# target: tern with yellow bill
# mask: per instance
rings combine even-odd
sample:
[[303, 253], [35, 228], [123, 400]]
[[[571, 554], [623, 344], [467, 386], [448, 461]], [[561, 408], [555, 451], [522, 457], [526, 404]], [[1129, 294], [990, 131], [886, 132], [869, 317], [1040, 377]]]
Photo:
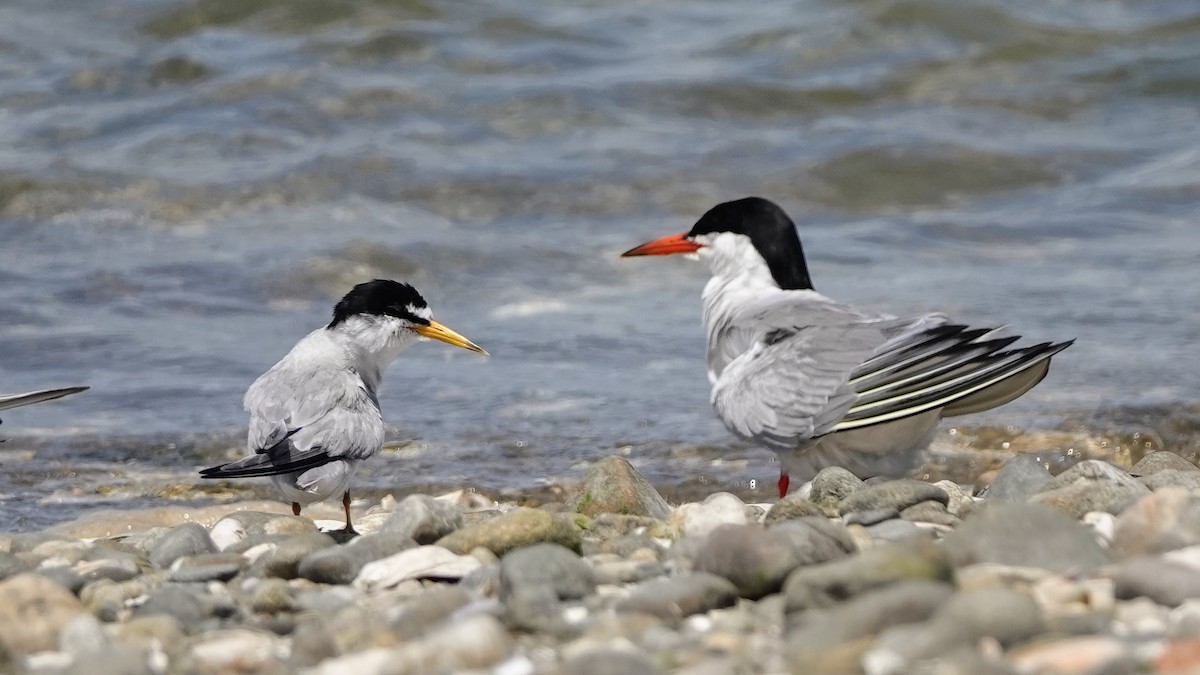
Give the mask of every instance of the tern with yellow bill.
[[432, 313], [423, 297], [410, 285], [390, 280], [375, 280], [357, 285], [335, 305], [331, 323], [308, 334], [281, 360], [251, 385], [243, 401], [251, 416], [247, 447], [254, 453], [246, 458], [200, 471], [202, 477], [212, 479], [270, 476], [292, 505], [293, 513], [299, 515], [301, 506], [341, 495], [346, 518], [345, 532], [354, 533], [351, 522], [349, 483], [358, 463], [378, 453], [384, 442], [384, 426], [376, 394], [383, 372], [402, 350], [422, 339], [436, 340], [486, 355], [486, 351], [458, 333], [432, 319]]

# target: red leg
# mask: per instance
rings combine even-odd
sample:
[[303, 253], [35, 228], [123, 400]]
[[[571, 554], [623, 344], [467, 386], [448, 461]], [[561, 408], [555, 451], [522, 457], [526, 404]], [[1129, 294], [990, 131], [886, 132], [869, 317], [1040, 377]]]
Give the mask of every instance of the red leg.
[[777, 484], [780, 500], [786, 497], [790, 484], [790, 476], [782, 470]]
[[297, 502], [292, 502], [291, 507], [292, 505], [292, 511], [294, 516], [299, 516], [301, 512], [301, 505]]

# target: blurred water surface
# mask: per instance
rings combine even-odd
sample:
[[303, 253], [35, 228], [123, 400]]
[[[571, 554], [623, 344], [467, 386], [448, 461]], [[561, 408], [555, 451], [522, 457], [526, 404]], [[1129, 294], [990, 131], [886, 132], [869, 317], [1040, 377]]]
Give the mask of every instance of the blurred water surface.
[[5, 414], [0, 507], [20, 529], [67, 517], [99, 503], [142, 504], [172, 496], [171, 483], [191, 484], [194, 469], [233, 455], [244, 426], [241, 392], [303, 334], [326, 321], [333, 301], [353, 284], [376, 276], [410, 280], [422, 291], [441, 320], [490, 349], [491, 360], [430, 343], [405, 352], [385, 378], [381, 401], [396, 444], [361, 477], [367, 490], [469, 484], [492, 489], [530, 489], [578, 477], [590, 460], [621, 451], [658, 484], [772, 482], [772, 455], [732, 441], [708, 409], [698, 297], [707, 271], [685, 260], [619, 260], [622, 249], [682, 229], [717, 202], [754, 193], [780, 201], [798, 221], [818, 288], [833, 297], [903, 313], [943, 309], [969, 321], [1005, 323], [1036, 339], [1077, 338], [1042, 385], [1014, 404], [968, 422], [1037, 429], [1178, 421], [1190, 430], [1200, 392], [1195, 344], [1200, 332], [1200, 258], [1195, 238], [1200, 179], [1200, 6], [1191, 0], [802, 0], [776, 3], [499, 0], [487, 3], [440, 0], [9, 0], [0, 14], [0, 390], [87, 383], [87, 395]]

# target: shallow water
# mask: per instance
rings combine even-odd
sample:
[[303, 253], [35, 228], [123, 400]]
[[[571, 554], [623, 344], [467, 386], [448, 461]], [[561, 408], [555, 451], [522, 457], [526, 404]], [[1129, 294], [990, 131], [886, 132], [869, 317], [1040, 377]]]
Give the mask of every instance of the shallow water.
[[[291, 0], [116, 1], [26, 0], [0, 8], [0, 390], [84, 383], [94, 388], [80, 397], [5, 413], [0, 508], [22, 528], [62, 519], [97, 504], [135, 504], [181, 496], [167, 487], [234, 453], [245, 421], [239, 400], [247, 385], [307, 331], [325, 321], [334, 298], [358, 281], [382, 275], [414, 281], [441, 320], [490, 349], [491, 360], [433, 344], [403, 354], [385, 379], [381, 400], [399, 450], [384, 453], [364, 478], [366, 491], [469, 484], [492, 490], [532, 490], [577, 478], [592, 459], [622, 451], [659, 484], [747, 490], [775, 477], [771, 454], [733, 442], [708, 409], [698, 303], [706, 271], [687, 260], [619, 260], [622, 249], [685, 228], [713, 203], [751, 193], [774, 198], [797, 218], [818, 288], [831, 296], [901, 313], [942, 309], [968, 321], [1006, 323], [1035, 340], [1077, 338], [1040, 387], [1006, 408], [970, 418], [969, 424], [1130, 434], [1191, 425], [1200, 391], [1193, 348], [1200, 331], [1200, 265], [1194, 236], [1200, 172], [1200, 8], [1188, 0], [1046, 2], [985, 0], [807, 0], [756, 8], [721, 2], [602, 3]], [[1175, 449], [1190, 451], [1196, 437], [1181, 433]]]

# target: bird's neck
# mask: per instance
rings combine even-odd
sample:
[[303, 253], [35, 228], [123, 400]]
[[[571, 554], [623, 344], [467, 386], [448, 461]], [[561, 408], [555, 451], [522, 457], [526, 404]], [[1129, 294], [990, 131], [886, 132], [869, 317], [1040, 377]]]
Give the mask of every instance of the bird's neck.
[[415, 333], [410, 340], [405, 330], [398, 330], [392, 322], [353, 317], [328, 330], [331, 338], [342, 347], [347, 357], [348, 365], [356, 371], [372, 392], [377, 391], [383, 372], [403, 349], [415, 341]]

